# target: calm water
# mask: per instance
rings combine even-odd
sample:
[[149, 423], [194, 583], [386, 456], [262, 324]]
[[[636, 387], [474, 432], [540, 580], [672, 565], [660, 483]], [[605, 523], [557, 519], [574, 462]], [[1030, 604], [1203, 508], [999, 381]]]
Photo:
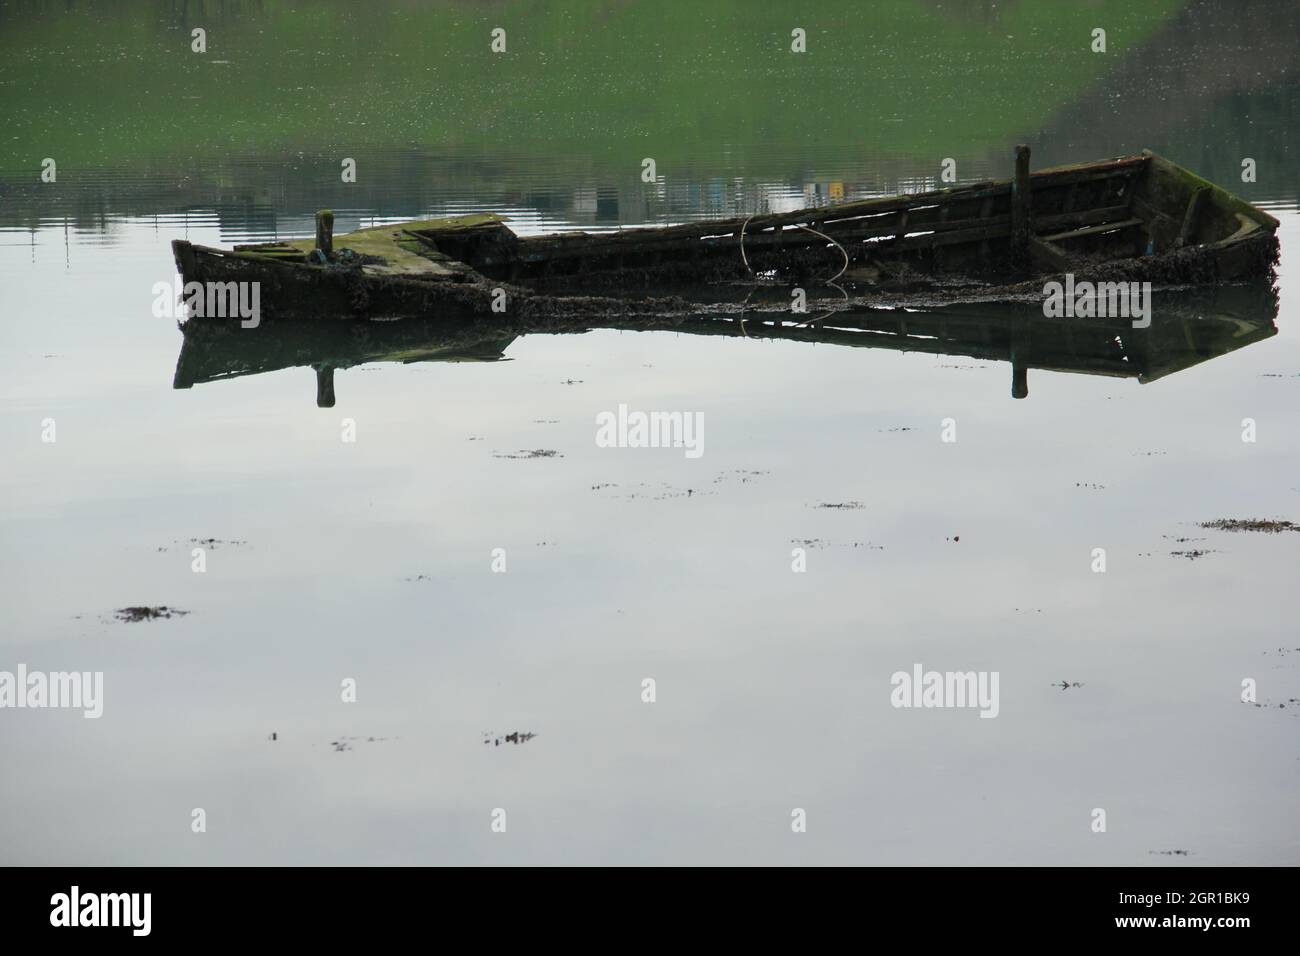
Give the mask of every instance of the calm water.
[[[65, 710], [0, 710], [0, 863], [871, 863], [1298, 864], [1300, 646], [1294, 596], [1300, 534], [1217, 533], [1196, 525], [1216, 518], [1300, 518], [1300, 276], [1299, 7], [1259, 2], [1054, 5], [932, 2], [709, 3], [576, 0], [559, 10], [474, 4], [210, 3], [183, 18], [169, 2], [126, 7], [0, 2], [0, 437], [7, 452], [0, 475], [0, 669], [103, 671], [104, 717]], [[1154, 382], [1033, 370], [1028, 401], [1011, 399], [1007, 363], [947, 355], [650, 332], [520, 336], [495, 363], [370, 363], [336, 373], [337, 406], [316, 408], [314, 373], [301, 367], [172, 389], [182, 334], [151, 312], [154, 283], [172, 280], [171, 238], [214, 244], [308, 234], [314, 209], [335, 207], [340, 231], [375, 221], [493, 209], [527, 232], [684, 221], [934, 186], [945, 157], [965, 182], [1008, 173], [1012, 143], [1031, 143], [1036, 167], [1154, 149], [1270, 210], [1283, 222], [1277, 334]], [[889, 676], [917, 665], [1000, 673], [1000, 714], [892, 708]], [[705, 451], [597, 448], [594, 416], [622, 405], [702, 414]], [[192, 612], [169, 620], [120, 624], [115, 608], [165, 604]], [[1235, 321], [1222, 294], [1176, 301], [1209, 321]], [[211, 539], [205, 574], [191, 571], [191, 539]], [[1242, 679], [1255, 679], [1261, 708], [1240, 702]], [[521, 745], [483, 743], [517, 730], [539, 735]], [[807, 29], [808, 53], [789, 53], [791, 28]], [[1089, 52], [1092, 28], [1107, 28], [1108, 52]], [[494, 26], [507, 29], [507, 54], [489, 52]], [[357, 183], [338, 181], [342, 158], [357, 160]], [[807, 810], [807, 833], [791, 833], [791, 809]], [[660, 181], [641, 183], [643, 158], [655, 158]], [[207, 29], [207, 53], [190, 51], [193, 28]], [[1257, 160], [1257, 182], [1241, 183], [1242, 158]], [[793, 547], [806, 548], [807, 572], [791, 573]], [[1108, 812], [1107, 833], [1090, 832], [1095, 807]], [[491, 832], [493, 808], [507, 810], [507, 833]], [[57, 182], [40, 182], [44, 158], [57, 161]]]

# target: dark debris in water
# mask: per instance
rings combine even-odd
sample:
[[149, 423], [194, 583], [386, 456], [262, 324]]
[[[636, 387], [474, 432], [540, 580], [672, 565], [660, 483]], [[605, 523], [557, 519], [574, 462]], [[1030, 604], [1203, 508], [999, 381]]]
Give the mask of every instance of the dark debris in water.
[[[692, 487], [675, 486], [668, 483], [639, 483], [622, 486], [612, 482], [605, 482], [591, 485], [589, 490], [602, 492], [608, 489], [621, 489], [610, 493], [610, 497], [618, 497], [626, 500], [643, 499], [658, 501], [679, 498], [691, 498], [716, 495], [715, 491]], [[717, 485], [735, 482], [743, 484], [752, 482], [759, 478], [769, 475], [769, 470], [735, 469], [721, 472], [711, 480], [711, 484]]]
[[848, 502], [831, 503], [823, 502], [816, 505], [815, 508], [822, 509], [853, 510], [861, 510], [866, 506], [862, 503], [857, 501], [846, 501]]
[[1190, 851], [1182, 849], [1175, 849], [1173, 850], [1155, 850], [1149, 851], [1149, 855], [1178, 856], [1186, 856], [1190, 855]]
[[359, 736], [342, 736], [330, 742], [330, 745], [334, 752], [343, 752], [353, 750], [353, 743], [366, 743], [383, 742], [390, 738], [369, 736], [365, 737]]
[[490, 733], [484, 732], [482, 741], [484, 745], [491, 744], [498, 747], [503, 743], [514, 744], [518, 745], [529, 741], [538, 735], [532, 732], [522, 732], [516, 731], [501, 736], [497, 736]]
[[764, 470], [755, 470], [737, 469], [730, 471], [726, 471], [719, 474], [713, 479], [713, 483], [720, 483], [732, 480], [737, 480], [741, 483], [748, 483], [756, 478], [767, 476], [771, 472]]
[[883, 546], [873, 544], [869, 542], [837, 542], [819, 538], [812, 539], [791, 539], [792, 544], [812, 549], [822, 549], [834, 547], [844, 547], [861, 548], [871, 550], [883, 550]]
[[516, 453], [511, 454], [499, 453], [494, 453], [493, 457], [505, 459], [532, 459], [565, 457], [555, 450], [543, 449], [533, 449], [531, 450], [521, 450]]
[[[1276, 704], [1276, 709], [1287, 710], [1294, 710], [1300, 703], [1300, 699], [1296, 698], [1290, 698]], [[1274, 705], [1271, 699], [1261, 702], [1251, 702], [1255, 708], [1266, 709], [1274, 709]]]
[[[209, 537], [205, 538], [189, 538], [185, 545], [201, 547], [207, 550], [214, 550], [220, 547], [244, 547], [248, 545], [248, 540], [232, 539], [228, 540]], [[178, 540], [171, 545], [158, 547], [157, 552], [167, 552], [172, 546], [181, 545], [182, 541]]]
[[114, 615], [120, 622], [133, 623], [162, 619], [169, 619], [175, 616], [183, 616], [189, 614], [189, 611], [167, 606], [132, 606], [115, 610]]
[[1190, 550], [1173, 551], [1169, 552], [1170, 556], [1184, 558], [1188, 560], [1195, 560], [1218, 551], [1211, 549], [1192, 549]]
[[1213, 530], [1233, 532], [1247, 532], [1280, 533], [1286, 531], [1300, 531], [1300, 525], [1286, 520], [1252, 518], [1254, 519], [1216, 519], [1212, 521], [1198, 523], [1200, 527]]
[[[715, 495], [715, 491], [705, 491], [693, 488], [682, 488], [666, 483], [651, 484], [639, 483], [625, 487], [639, 490], [623, 490], [610, 496], [627, 500], [642, 499], [657, 501], [681, 498], [691, 498]], [[592, 486], [592, 491], [601, 491], [621, 488], [617, 483], [604, 483]]]

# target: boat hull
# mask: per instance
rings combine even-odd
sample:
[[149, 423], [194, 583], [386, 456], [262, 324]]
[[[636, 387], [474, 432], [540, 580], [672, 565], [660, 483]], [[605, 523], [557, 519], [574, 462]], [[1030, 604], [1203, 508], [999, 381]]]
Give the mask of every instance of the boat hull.
[[1243, 200], [1152, 153], [1028, 173], [1028, 148], [1020, 147], [1017, 178], [778, 214], [605, 233], [518, 237], [498, 215], [480, 215], [373, 227], [343, 236], [312, 239], [219, 249], [174, 241], [176, 263], [186, 283], [258, 282], [263, 315], [382, 320], [410, 317], [462, 320], [510, 309], [516, 316], [566, 313], [614, 315], [675, 308], [698, 309], [709, 293], [683, 300], [683, 289], [724, 288], [730, 285], [779, 282], [870, 301], [906, 304], [910, 295], [965, 302], [1021, 298], [1066, 273], [1102, 281], [1134, 281], [1165, 285], [1210, 285], [1272, 276], [1278, 259], [1277, 220]]

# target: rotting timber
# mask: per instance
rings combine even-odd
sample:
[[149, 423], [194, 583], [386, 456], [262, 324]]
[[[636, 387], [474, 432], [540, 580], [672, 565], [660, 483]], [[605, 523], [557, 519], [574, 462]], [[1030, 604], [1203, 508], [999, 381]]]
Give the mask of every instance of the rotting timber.
[[792, 212], [601, 233], [573, 232], [521, 238], [499, 215], [485, 214], [381, 225], [334, 237], [332, 213], [321, 213], [315, 239], [236, 246], [232, 251], [173, 241], [175, 260], [185, 282], [259, 281], [264, 315], [387, 320], [404, 317], [463, 319], [491, 316], [502, 288], [515, 318], [688, 314], [710, 295], [684, 296], [685, 288], [771, 281], [813, 286], [835, 282], [837, 307], [1025, 298], [1046, 279], [1068, 272], [1115, 281], [1148, 281], [1165, 285], [1202, 285], [1271, 276], [1278, 259], [1276, 218], [1153, 153], [1030, 172], [1028, 147], [1017, 147], [1014, 178], [915, 194], [875, 198]]
[[1036, 303], [960, 303], [921, 309], [847, 308], [814, 325], [793, 325], [787, 312], [760, 308], [743, 314], [710, 312], [669, 316], [615, 317], [595, 320], [559, 315], [524, 320], [507, 314], [460, 320], [414, 319], [392, 322], [321, 322], [309, 319], [286, 319], [250, 330], [220, 319], [192, 319], [183, 325], [184, 339], [175, 371], [174, 388], [187, 389], [194, 385], [293, 368], [310, 368], [316, 373], [318, 406], [335, 406], [334, 371], [370, 363], [497, 362], [518, 336], [548, 334], [581, 334], [596, 329], [655, 331], [809, 343], [961, 357], [977, 361], [1011, 363], [1013, 397], [1026, 398], [1030, 369], [1132, 378], [1146, 384], [1275, 335], [1278, 302], [1275, 282], [1258, 280], [1203, 289], [1164, 292], [1151, 327], [1134, 329], [1128, 320], [1117, 318], [1048, 319]]

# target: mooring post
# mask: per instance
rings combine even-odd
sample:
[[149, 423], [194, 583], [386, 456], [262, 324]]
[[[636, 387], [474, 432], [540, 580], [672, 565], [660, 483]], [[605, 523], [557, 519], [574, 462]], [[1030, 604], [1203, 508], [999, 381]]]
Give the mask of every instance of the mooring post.
[[1028, 369], [1022, 365], [1017, 365], [1013, 364], [1012, 388], [1011, 393], [1013, 398], [1018, 399], [1023, 399], [1028, 397], [1028, 386], [1027, 373]]
[[323, 408], [331, 408], [335, 406], [334, 376], [334, 368], [328, 365], [316, 367], [317, 385], [317, 406]]
[[1028, 397], [1028, 364], [1031, 351], [1030, 332], [1031, 325], [1027, 316], [1020, 314], [1013, 314], [1011, 319], [1009, 356], [1012, 367], [1012, 381], [1011, 394], [1014, 399], [1023, 399]]
[[1021, 144], [1015, 147], [1015, 174], [1012, 186], [1011, 218], [1012, 222], [1011, 241], [1013, 263], [1017, 269], [1025, 269], [1028, 264], [1028, 250], [1030, 231], [1031, 194], [1029, 174], [1030, 146]]
[[330, 210], [321, 210], [316, 213], [316, 248], [322, 251], [327, 256], [332, 255], [332, 233], [334, 221], [334, 213]]

